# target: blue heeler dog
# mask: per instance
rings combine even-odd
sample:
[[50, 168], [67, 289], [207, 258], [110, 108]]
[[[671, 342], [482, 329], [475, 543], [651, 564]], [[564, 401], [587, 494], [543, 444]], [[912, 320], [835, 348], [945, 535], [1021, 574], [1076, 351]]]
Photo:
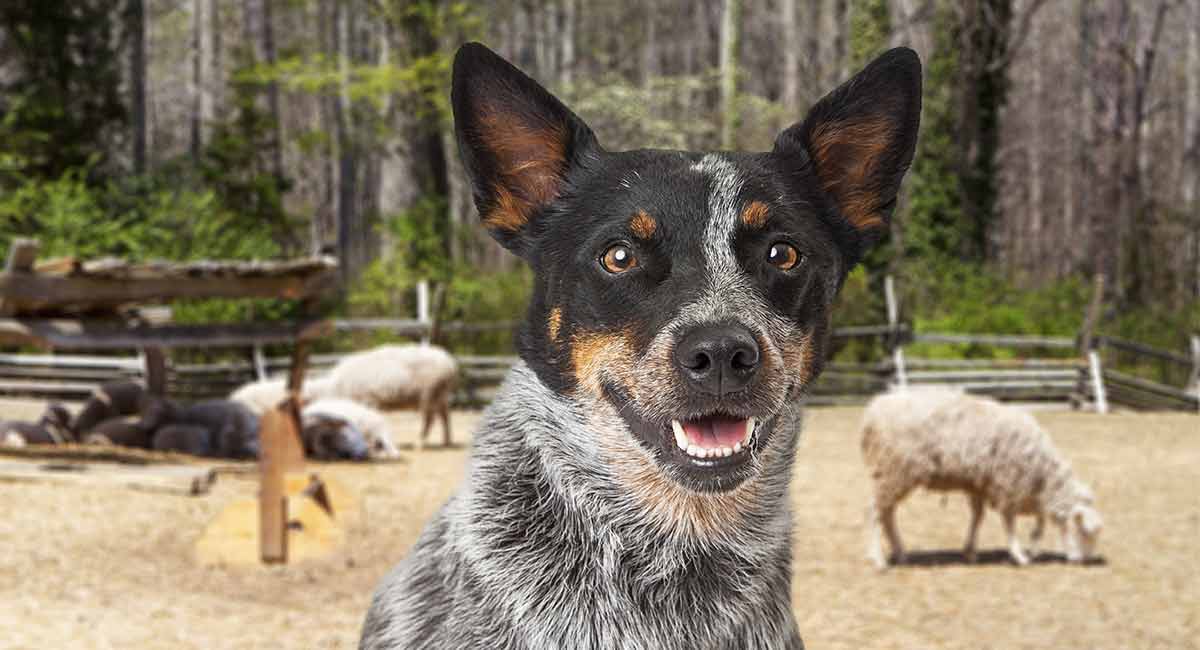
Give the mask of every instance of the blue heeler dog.
[[791, 607], [791, 519], [788, 491], [800, 425], [799, 398], [823, 367], [831, 306], [848, 272], [886, 228], [917, 139], [921, 91], [920, 61], [910, 49], [892, 49], [815, 105], [806, 119], [780, 133], [771, 152], [606, 151], [585, 123], [537, 83], [478, 43], [462, 46], [454, 62], [452, 100], [458, 144], [485, 228], [534, 269], [535, 285], [519, 344], [521, 359], [476, 431], [467, 477], [402, 561], [380, 584], [364, 624], [361, 649], [794, 649], [803, 647]]

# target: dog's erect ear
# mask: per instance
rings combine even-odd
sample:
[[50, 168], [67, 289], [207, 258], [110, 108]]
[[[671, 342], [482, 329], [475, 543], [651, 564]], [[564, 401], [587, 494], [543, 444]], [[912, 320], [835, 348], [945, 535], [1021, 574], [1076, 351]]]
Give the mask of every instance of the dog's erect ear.
[[473, 186], [474, 199], [485, 226], [499, 242], [520, 255], [523, 251], [523, 235], [534, 218], [561, 193], [568, 171], [598, 146], [591, 130], [555, 97], [526, 75], [481, 44], [469, 42], [460, 48], [454, 60], [451, 99], [460, 154]]
[[855, 76], [819, 101], [804, 120], [781, 133], [776, 140], [774, 152], [785, 154], [805, 154], [811, 162], [822, 188], [832, 200], [845, 224], [859, 235], [860, 247], [871, 243], [884, 231], [897, 197], [901, 181], [913, 158], [917, 137], [921, 106], [921, 64], [915, 52], [907, 48], [895, 48], [881, 55]]

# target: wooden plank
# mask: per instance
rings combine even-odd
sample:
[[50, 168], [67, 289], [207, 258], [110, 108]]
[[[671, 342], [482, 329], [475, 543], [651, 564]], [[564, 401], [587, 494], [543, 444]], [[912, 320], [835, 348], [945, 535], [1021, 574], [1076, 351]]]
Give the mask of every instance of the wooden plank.
[[1183, 390], [1106, 368], [1103, 372], [1105, 381], [1109, 383], [1116, 383], [1138, 388], [1144, 391], [1183, 401], [1190, 404], [1200, 401], [1197, 397]]
[[128, 371], [141, 371], [141, 362], [136, 356], [120, 357], [72, 355], [22, 354], [0, 354], [0, 364], [37, 366], [62, 367], [95, 368]]
[[242, 347], [255, 344], [284, 343], [328, 336], [333, 332], [330, 323], [321, 320], [291, 324], [238, 324], [208, 325], [124, 326], [105, 321], [52, 320], [30, 319], [0, 319], [0, 344], [26, 344], [59, 349], [135, 349], [147, 347], [175, 348], [182, 347]]
[[191, 496], [206, 494], [216, 479], [216, 474], [211, 468], [194, 466], [154, 466], [136, 467], [116, 465], [51, 462], [38, 463], [21, 461], [0, 461], [0, 481], [17, 482], [42, 482], [77, 485], [87, 487], [120, 487], [146, 491]]
[[141, 352], [144, 364], [144, 377], [147, 390], [150, 394], [161, 397], [166, 396], [167, 370], [167, 359], [165, 350], [160, 347], [146, 347]]
[[1074, 348], [1076, 344], [1073, 339], [1065, 337], [1033, 336], [1023, 335], [991, 335], [969, 334], [925, 333], [915, 333], [913, 337], [913, 342], [922, 343], [967, 344], [988, 345], [1000, 347], [1038, 347], [1061, 348]]
[[183, 299], [220, 298], [274, 298], [299, 299], [324, 293], [333, 286], [332, 275], [324, 273], [301, 277], [282, 276], [246, 277], [166, 277], [137, 279], [79, 276], [57, 276], [32, 273], [0, 272], [0, 297], [18, 313], [33, 314], [60, 311], [69, 307], [72, 312], [90, 311], [102, 308], [144, 303], [160, 303]]
[[1137, 355], [1148, 356], [1163, 361], [1173, 363], [1190, 368], [1193, 360], [1187, 355], [1157, 348], [1133, 341], [1108, 336], [1098, 337], [1102, 343], [1116, 349]]

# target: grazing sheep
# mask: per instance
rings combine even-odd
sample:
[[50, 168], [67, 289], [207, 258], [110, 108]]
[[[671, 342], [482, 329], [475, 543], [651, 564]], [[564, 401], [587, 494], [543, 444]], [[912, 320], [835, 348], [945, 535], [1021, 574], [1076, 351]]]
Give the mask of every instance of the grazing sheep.
[[86, 402], [71, 425], [72, 431], [81, 439], [98, 424], [111, 418], [136, 415], [142, 411], [144, 397], [149, 393], [142, 384], [132, 381], [113, 381], [104, 384], [95, 390]]
[[70, 428], [70, 413], [62, 405], [51, 403], [37, 422], [0, 421], [0, 444], [10, 447], [22, 447], [28, 444], [60, 444], [74, 441]]
[[368, 460], [370, 456], [370, 447], [362, 432], [351, 423], [344, 419], [320, 413], [303, 415], [301, 437], [303, 441], [306, 457], [319, 460], [350, 460], [361, 461]]
[[383, 414], [371, 408], [347, 399], [335, 398], [324, 398], [306, 405], [301, 412], [305, 430], [310, 419], [335, 420], [347, 423], [360, 432], [365, 439], [371, 458], [399, 458], [399, 451], [394, 443], [391, 428]]
[[257, 458], [260, 450], [259, 433], [259, 418], [243, 404], [227, 400], [212, 400], [181, 407], [166, 400], [159, 400], [153, 413], [144, 417], [142, 424], [154, 431], [152, 445], [153, 449], [183, 451], [194, 455], [235, 459]]
[[458, 369], [454, 358], [442, 348], [428, 345], [387, 345], [346, 356], [335, 366], [324, 381], [314, 386], [311, 394], [315, 397], [342, 397], [384, 411], [417, 407], [422, 414], [423, 420], [418, 446], [423, 446], [436, 413], [442, 421], [445, 446], [451, 445], [451, 429], [449, 421], [449, 400], [456, 384]]
[[[344, 398], [382, 411], [415, 408], [422, 413], [423, 419], [419, 445], [424, 445], [436, 414], [442, 421], [445, 446], [451, 445], [451, 429], [449, 419], [449, 400], [456, 384], [458, 369], [454, 358], [442, 348], [425, 345], [388, 345], [346, 356], [324, 377], [306, 380], [302, 394], [306, 401], [328, 398]], [[286, 379], [273, 379], [246, 384], [232, 393], [230, 399], [244, 404], [258, 414], [276, 406], [286, 395]]]
[[1037, 517], [1031, 545], [1039, 542], [1047, 515], [1061, 528], [1065, 554], [1070, 561], [1079, 562], [1091, 556], [1102, 524], [1089, 489], [1072, 475], [1071, 467], [1054, 446], [1049, 436], [1028, 413], [990, 400], [940, 389], [912, 389], [893, 392], [875, 398], [867, 407], [862, 427], [861, 450], [875, 490], [870, 510], [868, 556], [880, 569], [886, 566], [880, 538], [880, 528], [887, 536], [896, 562], [903, 562], [906, 555], [895, 524], [895, 508], [917, 486], [936, 491], [962, 491], [968, 495], [972, 514], [964, 551], [969, 561], [974, 561], [976, 538], [985, 502], [1003, 515], [1012, 560], [1021, 565], [1029, 563], [1015, 532], [1015, 516], [1028, 513]]
[[126, 417], [115, 417], [104, 420], [92, 427], [85, 433], [80, 433], [81, 441], [86, 444], [113, 445], [137, 448], [150, 448], [152, 433], [140, 420]]

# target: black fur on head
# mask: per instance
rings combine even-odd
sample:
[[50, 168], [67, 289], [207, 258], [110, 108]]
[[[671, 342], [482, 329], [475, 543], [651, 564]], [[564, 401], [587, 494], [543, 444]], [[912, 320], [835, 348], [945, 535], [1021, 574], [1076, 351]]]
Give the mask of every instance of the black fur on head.
[[[815, 105], [806, 119], [780, 133], [771, 152], [605, 151], [584, 122], [538, 84], [480, 44], [462, 46], [454, 63], [452, 103], [459, 146], [483, 223], [497, 240], [531, 264], [536, 283], [520, 342], [521, 355], [547, 386], [596, 412], [616, 411], [628, 430], [610, 434], [608, 459], [639, 454], [676, 482], [699, 491], [732, 489], [759, 471], [777, 416], [813, 379], [823, 366], [831, 305], [847, 273], [884, 230], [915, 148], [921, 96], [920, 62], [910, 49], [890, 50]], [[735, 445], [734, 425], [745, 427], [745, 446]], [[623, 446], [620, 436], [639, 442], [637, 451]]]

